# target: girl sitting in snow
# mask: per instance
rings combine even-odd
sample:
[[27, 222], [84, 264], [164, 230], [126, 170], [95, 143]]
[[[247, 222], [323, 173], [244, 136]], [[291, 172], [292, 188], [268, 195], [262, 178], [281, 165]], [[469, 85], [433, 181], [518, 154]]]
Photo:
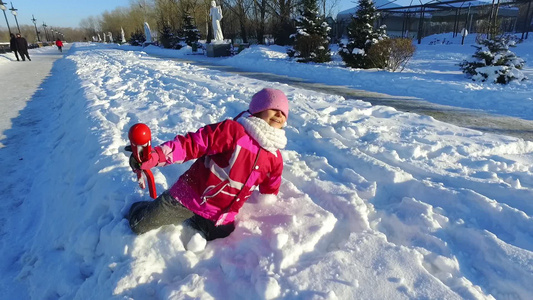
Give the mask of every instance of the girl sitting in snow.
[[250, 102], [248, 111], [243, 112], [233, 120], [226, 120], [219, 123], [207, 125], [195, 132], [177, 136], [172, 140], [154, 148], [151, 160], [140, 164], [130, 156], [130, 164], [133, 169], [146, 169], [197, 159], [172, 187], [153, 201], [136, 202], [131, 206], [128, 217], [130, 226], [134, 233], [140, 234], [167, 224], [183, 224], [185, 229], [198, 232], [206, 241], [227, 237], [235, 228], [233, 219], [257, 186], [260, 193], [277, 195], [281, 181], [283, 162], [279, 149], [283, 149], [287, 142], [283, 128], [288, 116], [288, 99], [281, 90], [265, 88], [255, 94]]

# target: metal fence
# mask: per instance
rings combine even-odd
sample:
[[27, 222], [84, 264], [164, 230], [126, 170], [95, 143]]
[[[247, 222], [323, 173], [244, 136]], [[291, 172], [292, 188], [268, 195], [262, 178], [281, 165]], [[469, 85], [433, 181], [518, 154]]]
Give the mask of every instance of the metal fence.
[[[533, 28], [533, 0], [492, 0], [492, 2], [482, 2], [475, 0], [454, 0], [446, 1], [432, 0], [423, 4], [406, 6], [394, 5], [395, 0], [391, 0], [382, 7], [376, 6], [380, 16], [375, 26], [387, 25], [387, 35], [394, 37], [405, 37], [417, 39], [419, 43], [423, 37], [440, 33], [453, 32], [454, 36], [462, 33], [465, 29], [470, 33], [484, 33], [490, 28], [498, 27], [500, 32], [519, 33], [522, 39], [528, 39], [529, 33]], [[334, 42], [347, 34], [346, 28], [351, 21], [351, 15], [338, 15], [336, 20], [328, 20], [332, 29], [331, 35]]]

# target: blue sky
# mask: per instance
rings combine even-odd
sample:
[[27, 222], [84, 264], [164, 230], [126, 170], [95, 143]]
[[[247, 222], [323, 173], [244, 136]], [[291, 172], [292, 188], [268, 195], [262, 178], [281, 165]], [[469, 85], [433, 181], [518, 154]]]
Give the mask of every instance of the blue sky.
[[[47, 25], [54, 27], [78, 27], [80, 20], [90, 16], [97, 16], [107, 10], [110, 11], [119, 6], [129, 6], [129, 0], [43, 0], [16, 0], [12, 1], [6, 0], [2, 0], [8, 8], [11, 8], [11, 2], [18, 13], [17, 18], [20, 25], [33, 25], [32, 20], [32, 13], [37, 20], [37, 24], [42, 24], [44, 20]], [[10, 26], [15, 26], [15, 20], [10, 11], [6, 12]], [[4, 16], [0, 16], [0, 27], [6, 27]]]
[[[94, 0], [90, 1], [84, 0], [47, 0], [43, 1], [33, 0], [17, 0], [13, 1], [5, 0], [1, 0], [7, 3], [7, 7], [11, 9], [11, 2], [14, 8], [18, 9], [18, 13], [17, 18], [20, 25], [26, 24], [32, 26], [32, 14], [36, 17], [38, 25], [44, 22], [48, 25], [54, 27], [78, 27], [80, 20], [90, 16], [97, 16], [107, 10], [110, 11], [119, 6], [129, 6], [129, 0]], [[338, 12], [356, 6], [357, 0], [339, 0]], [[9, 23], [15, 25], [15, 20], [10, 11], [6, 11]], [[5, 20], [2, 15], [0, 18], [0, 27], [6, 27]], [[400, 0], [396, 3], [405, 2], [409, 3], [409, 0]]]

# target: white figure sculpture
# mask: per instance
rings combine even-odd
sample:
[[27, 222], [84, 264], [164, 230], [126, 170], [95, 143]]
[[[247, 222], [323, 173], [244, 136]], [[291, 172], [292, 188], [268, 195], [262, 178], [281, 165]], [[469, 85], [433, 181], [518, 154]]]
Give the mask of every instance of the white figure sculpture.
[[121, 26], [121, 41], [122, 43], [126, 43], [125, 34], [123, 29]]
[[223, 36], [220, 24], [220, 20], [222, 19], [222, 13], [221, 8], [220, 6], [216, 6], [216, 2], [215, 1], [211, 1], [210, 15], [212, 19], [212, 23], [214, 40], [217, 41], [221, 41], [224, 39]]
[[146, 21], [144, 24], [145, 37], [146, 39], [145, 43], [152, 43], [152, 36], [150, 28], [148, 23]]

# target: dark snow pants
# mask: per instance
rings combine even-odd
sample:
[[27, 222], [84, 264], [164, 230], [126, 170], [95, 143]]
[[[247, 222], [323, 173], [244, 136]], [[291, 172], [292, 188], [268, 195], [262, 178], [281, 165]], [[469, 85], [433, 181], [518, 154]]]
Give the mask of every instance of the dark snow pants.
[[17, 50], [12, 50], [13, 54], [14, 53], [17, 60], [18, 61], [20, 61], [19, 57], [18, 52]]
[[22, 60], [25, 61], [25, 57], [27, 57], [30, 62], [31, 60], [29, 56], [28, 50], [20, 50], [18, 51], [20, 55]]
[[215, 226], [215, 222], [212, 221], [195, 214], [173, 199], [166, 191], [153, 201], [145, 201], [134, 203], [131, 207], [128, 216], [129, 223], [131, 228], [134, 233], [139, 234], [158, 228], [162, 226], [171, 224], [176, 225], [182, 224], [190, 227], [200, 232], [208, 241], [226, 237], [234, 231], [235, 227], [233, 222], [225, 225]]

